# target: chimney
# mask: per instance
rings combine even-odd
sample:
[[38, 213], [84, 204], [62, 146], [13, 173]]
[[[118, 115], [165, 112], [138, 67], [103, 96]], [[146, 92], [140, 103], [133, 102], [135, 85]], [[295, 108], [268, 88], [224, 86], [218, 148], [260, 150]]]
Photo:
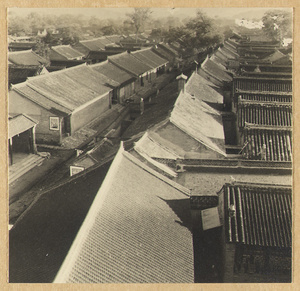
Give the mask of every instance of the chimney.
[[186, 76], [182, 73], [181, 75], [177, 76], [176, 80], [178, 80], [178, 92], [180, 92], [182, 90], [184, 94], [185, 90], [185, 86], [187, 78], [187, 76]]

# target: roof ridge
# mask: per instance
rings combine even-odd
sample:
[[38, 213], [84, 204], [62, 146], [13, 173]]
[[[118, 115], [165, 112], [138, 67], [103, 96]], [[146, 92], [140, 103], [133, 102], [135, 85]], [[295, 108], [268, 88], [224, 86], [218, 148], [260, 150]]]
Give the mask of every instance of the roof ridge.
[[154, 176], [160, 180], [166, 183], [172, 187], [176, 189], [184, 194], [188, 196], [190, 195], [190, 190], [187, 188], [177, 183], [163, 175], [152, 169], [148, 166], [129, 153], [124, 150], [122, 151], [122, 155], [133, 163], [137, 166], [141, 168], [150, 174]]

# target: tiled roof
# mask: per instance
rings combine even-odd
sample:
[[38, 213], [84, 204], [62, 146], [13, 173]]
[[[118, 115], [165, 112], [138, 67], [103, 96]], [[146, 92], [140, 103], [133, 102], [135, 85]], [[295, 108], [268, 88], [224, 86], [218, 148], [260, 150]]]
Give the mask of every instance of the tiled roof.
[[47, 98], [41, 93], [29, 87], [28, 82], [24, 82], [13, 86], [11, 91], [14, 91], [23, 96], [27, 98], [33, 102], [52, 112], [53, 111], [55, 111], [55, 113], [60, 115], [60, 114], [64, 115], [69, 114], [72, 112], [69, 108], [70, 107], [63, 104], [60, 104], [54, 100]]
[[45, 59], [35, 53], [31, 50], [27, 50], [25, 51], [9, 52], [8, 55], [8, 60], [12, 63], [16, 64], [17, 65], [32, 66], [36, 66], [47, 65], [49, 62]]
[[226, 57], [222, 57], [220, 52], [219, 54], [218, 51], [209, 58], [216, 63], [223, 65], [223, 66], [227, 66], [228, 60]]
[[62, 45], [58, 46], [53, 46], [50, 48], [62, 56], [69, 60], [70, 60], [85, 56], [84, 55], [84, 54], [74, 49], [69, 45]]
[[281, 92], [292, 92], [292, 79], [264, 78], [242, 77], [234, 77], [234, 88], [240, 90], [264, 91]]
[[88, 40], [84, 40], [80, 41], [80, 44], [84, 46], [90, 50], [90, 51], [94, 51], [105, 50], [105, 46], [110, 43], [111, 43], [107, 38], [103, 37], [100, 38], [99, 38]]
[[254, 91], [250, 90], [252, 91], [238, 91], [236, 94], [241, 97], [242, 100], [256, 101], [261, 102], [288, 102], [292, 103], [292, 95], [291, 93], [283, 92], [264, 92]]
[[223, 96], [216, 91], [210, 86], [214, 86], [210, 82], [205, 79], [198, 74], [197, 73], [193, 73], [190, 77], [186, 84], [186, 90], [190, 95], [194, 96], [199, 100], [201, 100], [210, 103], [223, 103]]
[[239, 55], [230, 48], [229, 48], [225, 46], [224, 46], [222, 47], [221, 47], [218, 49], [223, 55], [229, 59], [234, 59], [238, 58]]
[[[223, 188], [224, 193], [225, 231], [227, 242], [256, 246], [269, 247], [291, 248], [292, 244], [292, 194], [291, 187], [284, 187], [268, 185], [242, 184], [226, 184]], [[229, 214], [229, 208], [235, 209], [234, 214]]]
[[263, 59], [271, 63], [280, 59], [286, 56], [281, 52], [278, 50], [277, 50], [272, 54]]
[[[62, 106], [69, 111], [72, 111], [84, 104], [111, 91], [111, 89], [101, 84], [97, 78], [94, 71], [89, 69], [84, 65], [77, 68], [75, 67], [50, 73], [45, 75], [29, 78], [25, 85], [38, 93], [42, 98], [38, 99], [38, 103], [48, 105], [49, 101], [56, 104], [54, 108]], [[19, 91], [22, 87], [18, 88]]]
[[14, 137], [14, 136], [23, 132], [35, 126], [38, 122], [26, 115], [22, 114], [21, 114], [8, 119], [9, 120], [9, 129], [8, 138]]
[[208, 58], [201, 64], [201, 67], [205, 72], [214, 77], [220, 81], [224, 82], [224, 81], [228, 82], [232, 81], [232, 77], [227, 73], [225, 67], [220, 64], [218, 64]]
[[138, 142], [136, 142], [134, 147], [136, 151], [140, 152], [141, 151], [147, 153], [150, 157], [155, 158], [160, 158], [176, 160], [178, 158], [184, 158], [185, 153], [184, 151], [176, 150], [172, 149], [172, 147], [168, 147], [168, 144], [166, 140], [162, 138], [155, 131], [149, 130], [151, 131], [146, 132]]
[[109, 62], [110, 62], [117, 66], [134, 75], [135, 76], [139, 76], [143, 74], [152, 70], [152, 67], [149, 66], [145, 64], [138, 60], [132, 55], [129, 53], [125, 52], [123, 53], [108, 57]]
[[76, 66], [71, 69], [67, 70], [64, 71], [64, 74], [74, 80], [78, 82], [78, 83], [88, 87], [93, 90], [97, 91], [99, 86], [99, 83], [107, 87], [111, 87], [114, 88], [119, 86], [120, 84], [117, 82], [96, 71], [94, 71], [91, 67], [84, 64], [82, 65]]
[[210, 149], [219, 153], [220, 154], [225, 156], [224, 145], [225, 141], [222, 119], [220, 113], [213, 109], [208, 105], [200, 100], [197, 99], [186, 92], [184, 94], [181, 90], [170, 116], [170, 122], [187, 134]]
[[121, 84], [122, 84], [134, 79], [134, 77], [130, 74], [111, 63], [107, 61], [97, 64], [89, 66], [96, 71], [97, 71], [103, 75]]
[[164, 177], [148, 167], [130, 154], [120, 149], [102, 185], [54, 282], [101, 283], [192, 283], [194, 279], [193, 252], [192, 234], [189, 229], [190, 224], [189, 199], [185, 188]]
[[164, 43], [160, 43], [156, 46], [159, 48], [159, 47], [168, 52], [169, 53], [173, 54], [173, 56], [177, 56], [178, 57], [179, 55], [177, 50], [173, 48], [168, 44]]
[[175, 57], [174, 55], [169, 52], [158, 46], [157, 46], [152, 47], [152, 50], [159, 56], [171, 62], [174, 61]]
[[10, 83], [14, 84], [26, 81], [27, 78], [38, 74], [40, 68], [36, 66], [19, 66], [9, 65], [8, 69], [8, 73], [9, 77], [8, 78]]
[[250, 102], [244, 102], [242, 101], [238, 103], [238, 110], [237, 114], [238, 120], [238, 127], [244, 127], [245, 123], [249, 123], [262, 125], [285, 126], [292, 126], [292, 108], [291, 104], [287, 103], [268, 103], [254, 102], [256, 103]]
[[167, 64], [168, 62], [168, 61], [160, 57], [151, 50], [151, 48], [149, 48], [147, 49], [140, 50], [133, 52], [132, 51], [132, 55], [136, 57], [139, 60], [154, 68], [157, 68]]
[[257, 126], [249, 124], [249, 126], [247, 123], [243, 129], [242, 137], [243, 143], [245, 146], [242, 152], [244, 157], [248, 159], [258, 160], [277, 161], [292, 161], [292, 131], [290, 127]]
[[111, 42], [109, 43], [117, 43], [115, 44], [119, 43], [122, 37], [119, 35], [108, 35], [104, 36]]
[[48, 190], [40, 195], [23, 214], [17, 221], [9, 234], [9, 249], [10, 253], [9, 258], [9, 277], [10, 283], [52, 283], [73, 242], [103, 181], [109, 168], [110, 163], [106, 163], [69, 178], [67, 182], [56, 186]]

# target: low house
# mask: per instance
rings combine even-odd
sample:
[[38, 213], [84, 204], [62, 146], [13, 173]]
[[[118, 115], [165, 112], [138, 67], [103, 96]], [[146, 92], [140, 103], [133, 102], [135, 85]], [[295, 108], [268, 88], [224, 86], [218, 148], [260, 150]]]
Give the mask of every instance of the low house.
[[240, 283], [253, 282], [257, 283], [278, 282], [291, 282], [292, 256], [292, 190], [290, 186], [263, 184], [234, 183], [232, 184], [225, 184], [219, 193], [220, 201], [219, 207], [221, 219], [223, 223], [222, 232], [222, 236], [223, 268], [222, 275], [224, 283]]
[[149, 76], [153, 70], [154, 69], [145, 63], [140, 61], [136, 58], [131, 53], [125, 52], [123, 53], [108, 57], [108, 62], [109, 62], [120, 68], [124, 70], [133, 76], [138, 79], [137, 80], [136, 85], [144, 86], [144, 83], [148, 80], [149, 82]]
[[9, 117], [9, 124], [8, 126], [9, 130], [8, 134], [9, 148], [9, 158], [10, 156], [9, 162], [11, 166], [15, 162], [14, 156], [26, 155], [31, 154], [36, 154], [35, 130], [38, 123], [37, 121], [27, 115], [23, 114], [19, 114], [17, 115]]
[[134, 94], [135, 90], [135, 82], [136, 78], [131, 74], [124, 70], [116, 66], [113, 63], [106, 61], [99, 64], [91, 65], [90, 67], [94, 70], [98, 72], [103, 76], [116, 83], [116, 86], [114, 87], [113, 96], [113, 102], [118, 102], [116, 103], [124, 104], [126, 100], [127, 99]]
[[160, 57], [151, 50], [151, 48], [147, 48], [145, 49], [140, 50], [133, 52], [132, 51], [132, 55], [142, 62], [153, 68], [153, 69], [149, 77], [150, 81], [154, 79], [161, 74], [165, 72], [166, 67], [168, 63], [168, 61]]
[[60, 45], [58, 46], [52, 46], [50, 51], [49, 56], [51, 62], [51, 66], [61, 66], [72, 67], [84, 62], [83, 60], [84, 54], [76, 50], [69, 45]]
[[47, 71], [45, 67], [51, 63], [44, 58], [40, 56], [31, 50], [27, 50], [23, 51], [9, 52], [8, 55], [8, 67], [9, 79], [8, 81], [9, 85], [18, 83], [26, 81], [27, 77], [29, 77], [42, 74]]
[[113, 40], [109, 40], [108, 38], [104, 37], [99, 37], [101, 38], [97, 38], [88, 40], [82, 40], [77, 43], [78, 44], [73, 45], [73, 48], [79, 51], [85, 55], [86, 56], [91, 52], [93, 52], [104, 51], [106, 45], [113, 43]]
[[39, 123], [36, 129], [36, 138], [38, 143], [61, 144], [62, 138], [66, 135], [72, 135], [74, 132], [90, 122], [109, 109], [111, 105], [112, 93], [112, 89], [105, 86], [100, 83], [97, 77], [97, 72], [84, 66], [79, 66], [51, 73], [41, 76], [33, 77], [25, 82], [13, 86], [9, 94], [9, 110], [10, 114], [24, 113], [36, 119]]
[[97, 195], [54, 281], [56, 283], [178, 283], [194, 283], [193, 241], [190, 229], [190, 215], [189, 190], [158, 173], [127, 152], [121, 146]]

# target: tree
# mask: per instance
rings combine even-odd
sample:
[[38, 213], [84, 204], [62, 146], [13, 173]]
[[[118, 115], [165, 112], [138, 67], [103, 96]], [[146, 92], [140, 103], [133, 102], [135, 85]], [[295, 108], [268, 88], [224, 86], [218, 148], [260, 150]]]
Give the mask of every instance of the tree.
[[135, 29], [135, 31], [136, 37], [138, 33], [145, 25], [150, 18], [152, 12], [150, 8], [134, 8], [134, 12], [130, 13], [127, 14], [131, 22]]
[[283, 41], [284, 38], [292, 38], [292, 13], [282, 10], [272, 10], [265, 13], [262, 19], [264, 25], [263, 30], [266, 34], [272, 38], [277, 41]]

